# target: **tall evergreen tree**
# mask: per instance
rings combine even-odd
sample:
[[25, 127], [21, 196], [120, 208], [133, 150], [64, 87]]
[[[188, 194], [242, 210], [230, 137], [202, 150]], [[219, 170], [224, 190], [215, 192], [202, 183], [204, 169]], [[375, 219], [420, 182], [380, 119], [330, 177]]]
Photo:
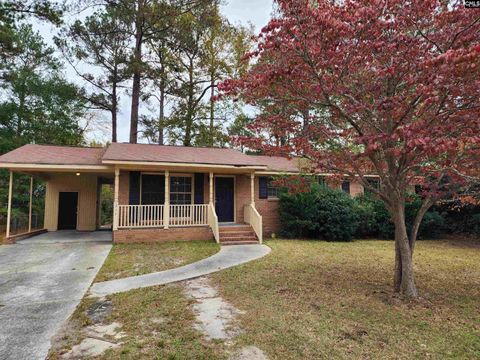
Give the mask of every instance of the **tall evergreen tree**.
[[[117, 142], [117, 119], [119, 96], [119, 90], [127, 77], [127, 66], [129, 39], [124, 22], [120, 19], [114, 8], [108, 8], [104, 11], [97, 12], [82, 21], [78, 20], [67, 29], [62, 32], [61, 36], [55, 39], [66, 59], [73, 67], [78, 75], [93, 89], [86, 94], [86, 98], [95, 108], [110, 112], [111, 116], [111, 142]], [[82, 71], [86, 63], [88, 71]]]

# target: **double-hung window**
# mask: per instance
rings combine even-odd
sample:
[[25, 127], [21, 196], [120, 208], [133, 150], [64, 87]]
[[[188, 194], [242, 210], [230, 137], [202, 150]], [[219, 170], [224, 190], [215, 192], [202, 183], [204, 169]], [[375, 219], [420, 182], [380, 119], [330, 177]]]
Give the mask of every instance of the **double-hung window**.
[[165, 198], [165, 179], [164, 175], [150, 174], [141, 174], [141, 204], [145, 205], [160, 204], [164, 204]]
[[170, 204], [178, 204], [180, 205], [185, 204], [192, 204], [192, 198], [193, 200], [192, 191], [192, 176], [170, 176]]
[[270, 198], [278, 198], [279, 188], [274, 182], [275, 180], [271, 178], [269, 178], [267, 182], [267, 197]]

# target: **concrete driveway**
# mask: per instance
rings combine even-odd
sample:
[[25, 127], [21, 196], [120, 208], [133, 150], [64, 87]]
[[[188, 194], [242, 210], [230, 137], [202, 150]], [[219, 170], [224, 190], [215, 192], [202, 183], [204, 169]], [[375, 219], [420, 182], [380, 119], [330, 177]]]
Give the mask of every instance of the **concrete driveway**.
[[89, 232], [59, 231], [40, 235], [29, 239], [23, 240], [14, 245], [0, 246], [0, 359], [45, 359], [50, 345], [50, 340], [72, 313], [87, 290], [111, 249], [111, 232]]

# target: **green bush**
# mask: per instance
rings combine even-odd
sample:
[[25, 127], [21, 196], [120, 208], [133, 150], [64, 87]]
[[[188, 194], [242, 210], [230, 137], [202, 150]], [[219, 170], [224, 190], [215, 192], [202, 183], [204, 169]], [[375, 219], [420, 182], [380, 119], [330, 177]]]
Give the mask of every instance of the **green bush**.
[[462, 203], [458, 200], [453, 200], [449, 201], [444, 201], [438, 204], [433, 209], [441, 214], [445, 220], [445, 232], [453, 234], [469, 234], [480, 235], [480, 206], [467, 203]]
[[[355, 198], [358, 222], [356, 236], [362, 238], [367, 237], [385, 239], [394, 239], [394, 224], [388, 211], [382, 201], [372, 196], [364, 195], [359, 197]], [[440, 236], [445, 232], [446, 224], [444, 217], [437, 210], [430, 210], [425, 215], [420, 227], [418, 235], [418, 239], [435, 238]], [[422, 203], [422, 199], [417, 195], [411, 194], [406, 204], [405, 211], [407, 230], [410, 233], [416, 215]], [[367, 210], [371, 211], [369, 215], [364, 214]]]
[[356, 225], [356, 221], [353, 201], [348, 195], [341, 191], [328, 188], [313, 184], [310, 192], [306, 193], [290, 194], [283, 192], [280, 195], [280, 204], [279, 213], [282, 226], [281, 235], [288, 237], [299, 237], [323, 239], [330, 241], [350, 241], [355, 231]]

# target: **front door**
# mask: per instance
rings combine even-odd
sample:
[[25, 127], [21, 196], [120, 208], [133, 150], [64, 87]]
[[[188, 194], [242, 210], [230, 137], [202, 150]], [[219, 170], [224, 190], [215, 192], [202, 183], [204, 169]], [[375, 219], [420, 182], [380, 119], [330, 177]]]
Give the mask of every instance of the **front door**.
[[234, 222], [234, 177], [215, 177], [215, 208], [219, 223], [220, 222]]
[[77, 227], [77, 214], [78, 196], [78, 192], [60, 192], [59, 195], [58, 230], [74, 229], [78, 228]]

